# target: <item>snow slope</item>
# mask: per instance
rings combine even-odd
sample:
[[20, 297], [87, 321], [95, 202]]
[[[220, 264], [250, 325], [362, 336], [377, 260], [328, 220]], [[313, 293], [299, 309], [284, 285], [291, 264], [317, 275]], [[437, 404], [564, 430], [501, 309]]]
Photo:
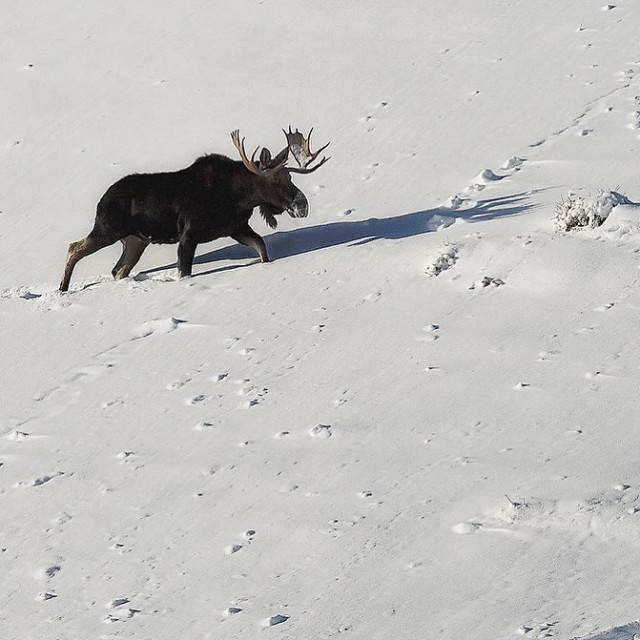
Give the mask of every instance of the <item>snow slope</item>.
[[[618, 205], [601, 228], [561, 234], [553, 226], [554, 206], [571, 191], [588, 199], [609, 188], [640, 200], [637, 159], [640, 131], [638, 4], [627, 0], [609, 6], [591, 0], [429, 3], [301, 2], [267, 0], [46, 4], [28, 1], [6, 8], [0, 41], [0, 79], [4, 88], [0, 123], [1, 367], [0, 404], [0, 637], [7, 640], [102, 638], [347, 638], [360, 639], [495, 638], [626, 640], [640, 633], [637, 595], [640, 589], [639, 344], [638, 334], [640, 227], [636, 205]], [[78, 263], [69, 294], [57, 293], [67, 245], [90, 231], [96, 202], [109, 184], [127, 173], [179, 169], [206, 151], [235, 155], [228, 132], [239, 127], [249, 144], [283, 145], [282, 126], [315, 127], [316, 144], [331, 140], [331, 161], [311, 176], [295, 178], [311, 202], [309, 219], [284, 219], [275, 233], [253, 219], [275, 261], [260, 265], [251, 251], [228, 240], [200, 246], [193, 278], [175, 279], [175, 246], [150, 247], [132, 279], [115, 282], [108, 275], [120, 252], [112, 246]]]

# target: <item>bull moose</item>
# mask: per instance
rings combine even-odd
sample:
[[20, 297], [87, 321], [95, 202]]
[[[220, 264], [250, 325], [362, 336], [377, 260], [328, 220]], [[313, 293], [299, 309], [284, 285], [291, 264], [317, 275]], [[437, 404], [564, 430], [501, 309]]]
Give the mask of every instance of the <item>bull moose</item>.
[[[271, 229], [277, 226], [276, 216], [286, 211], [290, 216], [300, 218], [308, 216], [308, 200], [290, 179], [293, 173], [308, 174], [322, 166], [329, 158], [323, 156], [315, 166], [311, 166], [328, 143], [314, 153], [310, 148], [311, 130], [306, 137], [289, 127], [288, 131], [283, 130], [288, 144], [274, 158], [265, 146], [256, 161], [257, 147], [249, 160], [238, 129], [230, 134], [242, 161], [235, 161], [223, 155], [213, 154], [202, 156], [187, 168], [172, 172], [128, 175], [114, 183], [99, 200], [93, 230], [83, 239], [69, 245], [60, 291], [68, 291], [73, 269], [79, 260], [120, 240], [123, 246], [122, 254], [111, 272], [116, 279], [128, 277], [149, 244], [178, 243], [177, 260], [179, 277], [190, 276], [197, 244], [228, 236], [240, 243], [255, 248], [262, 262], [269, 261], [264, 239], [250, 227], [249, 220], [256, 206]], [[286, 167], [291, 152], [299, 167]]]

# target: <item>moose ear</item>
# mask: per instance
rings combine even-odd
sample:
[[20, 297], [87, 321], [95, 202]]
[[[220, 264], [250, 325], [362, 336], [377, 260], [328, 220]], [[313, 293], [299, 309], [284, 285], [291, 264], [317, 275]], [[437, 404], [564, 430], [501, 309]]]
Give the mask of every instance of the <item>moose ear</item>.
[[271, 153], [269, 149], [264, 146], [260, 154], [260, 162], [263, 169], [269, 168], [271, 161], [271, 157], [272, 159]]
[[289, 153], [289, 148], [287, 145], [272, 161], [273, 166], [275, 166], [286, 163]]

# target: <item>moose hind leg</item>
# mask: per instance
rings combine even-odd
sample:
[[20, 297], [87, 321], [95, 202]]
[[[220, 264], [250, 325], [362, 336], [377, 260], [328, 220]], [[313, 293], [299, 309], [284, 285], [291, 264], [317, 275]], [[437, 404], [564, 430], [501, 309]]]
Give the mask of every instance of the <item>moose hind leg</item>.
[[267, 252], [265, 243], [262, 237], [258, 234], [247, 224], [246, 224], [235, 233], [231, 235], [232, 238], [241, 244], [252, 247], [256, 250], [262, 262], [269, 262], [269, 258]]
[[118, 261], [111, 272], [115, 279], [121, 279], [127, 277], [138, 262], [149, 244], [150, 243], [135, 236], [127, 236], [121, 240], [123, 247], [122, 253]]
[[70, 243], [68, 250], [63, 277], [59, 287], [60, 291], [64, 292], [68, 290], [73, 270], [79, 260], [115, 242], [117, 238], [112, 240], [108, 240], [92, 231], [87, 237], [79, 241]]

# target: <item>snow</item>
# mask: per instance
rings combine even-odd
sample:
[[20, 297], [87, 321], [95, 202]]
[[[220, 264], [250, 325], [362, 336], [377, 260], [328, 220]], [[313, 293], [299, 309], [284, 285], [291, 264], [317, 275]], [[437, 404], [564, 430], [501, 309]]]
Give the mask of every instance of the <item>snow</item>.
[[[234, 2], [37, 3], [32, 0], [7, 8], [0, 42], [3, 107], [0, 123], [1, 364], [0, 407], [0, 637], [4, 640], [102, 638], [353, 638], [415, 640], [424, 638], [628, 640], [639, 634], [640, 547], [639, 388], [640, 223], [638, 206], [638, 3], [570, 0], [546, 6], [530, 2], [364, 3], [241, 0]], [[208, 151], [236, 156], [228, 133], [238, 128], [249, 144], [280, 150], [287, 126], [313, 132], [316, 148], [331, 140], [331, 160], [312, 175], [294, 178], [311, 203], [306, 220], [284, 217], [274, 232], [255, 213], [252, 224], [265, 239], [274, 262], [261, 265], [252, 251], [227, 239], [199, 246], [193, 278], [176, 279], [176, 245], [150, 246], [130, 280], [110, 279], [120, 249], [106, 248], [77, 264], [69, 294], [57, 292], [68, 244], [90, 231], [96, 203], [109, 185], [127, 173], [180, 169]], [[608, 216], [601, 226], [561, 232], [553, 224], [557, 206], [570, 192]]]

